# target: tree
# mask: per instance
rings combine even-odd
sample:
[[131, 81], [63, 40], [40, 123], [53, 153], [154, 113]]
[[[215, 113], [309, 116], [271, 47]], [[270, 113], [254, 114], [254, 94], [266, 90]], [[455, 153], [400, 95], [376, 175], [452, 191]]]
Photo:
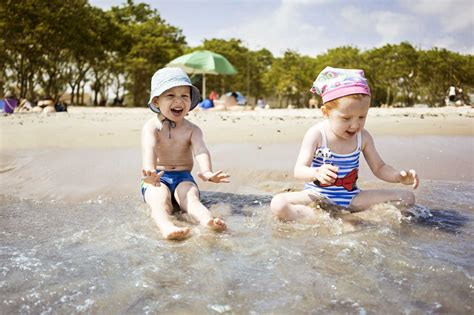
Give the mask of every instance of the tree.
[[418, 77], [420, 90], [424, 95], [425, 100], [432, 106], [440, 106], [444, 105], [444, 99], [447, 89], [452, 85], [459, 87], [471, 88], [474, 86], [473, 63], [473, 58], [471, 55], [467, 56], [463, 56], [457, 53], [450, 52], [445, 49], [434, 48], [428, 51], [424, 51], [420, 52], [418, 68], [419, 75]]
[[228, 91], [240, 91], [244, 94], [247, 90], [248, 74], [247, 70], [249, 67], [248, 63], [249, 57], [249, 49], [243, 46], [241, 40], [237, 39], [224, 40], [222, 39], [205, 39], [202, 45], [191, 49], [190, 52], [197, 50], [208, 50], [222, 55], [237, 69], [237, 74], [229, 76], [225, 75], [213, 76], [206, 76], [206, 86], [208, 86], [210, 90], [215, 90], [222, 94]]
[[147, 103], [149, 92], [149, 83], [152, 76], [156, 70], [165, 66], [169, 61], [182, 54], [184, 50], [186, 42], [179, 29], [167, 24], [161, 18], [157, 11], [150, 9], [149, 5], [141, 3], [135, 5], [132, 0], [128, 0], [126, 4], [122, 7], [112, 7], [110, 14], [111, 14], [113, 21], [119, 29], [121, 34], [119, 43], [120, 47], [117, 52], [117, 56], [119, 60], [123, 60], [123, 70], [125, 71], [126, 87], [128, 94], [128, 99], [133, 106], [141, 106]]
[[322, 66], [321, 71], [326, 66], [331, 66], [337, 68], [361, 68], [362, 58], [361, 53], [359, 49], [354, 47], [348, 46], [343, 46], [333, 49], [329, 49], [326, 54], [318, 55], [316, 58], [318, 64]]
[[372, 103], [379, 105], [383, 103], [391, 105], [395, 100], [404, 106], [413, 105], [416, 98], [415, 92], [418, 57], [418, 53], [413, 46], [405, 42], [398, 45], [392, 45], [388, 44], [380, 48], [377, 48], [367, 51], [363, 54], [366, 74], [372, 89]]
[[306, 103], [309, 95], [310, 86], [314, 79], [312, 70], [315, 63], [314, 59], [306, 56], [301, 56], [293, 51], [287, 50], [282, 58], [276, 58], [273, 63], [271, 69], [265, 75], [264, 81], [267, 89], [272, 90], [278, 99], [277, 104], [278, 107], [287, 106], [291, 104], [299, 107]]

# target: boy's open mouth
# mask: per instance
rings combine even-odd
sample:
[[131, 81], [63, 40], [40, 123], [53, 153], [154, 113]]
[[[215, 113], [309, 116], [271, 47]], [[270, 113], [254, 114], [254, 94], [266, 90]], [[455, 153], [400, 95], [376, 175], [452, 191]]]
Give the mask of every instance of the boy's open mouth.
[[171, 108], [171, 110], [172, 114], [178, 116], [182, 114], [180, 113], [182, 113], [184, 109], [182, 108]]

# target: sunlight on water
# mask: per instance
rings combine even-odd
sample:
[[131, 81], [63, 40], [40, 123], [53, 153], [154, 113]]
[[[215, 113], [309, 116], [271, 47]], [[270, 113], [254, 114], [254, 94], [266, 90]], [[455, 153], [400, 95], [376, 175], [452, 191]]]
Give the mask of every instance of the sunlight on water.
[[1, 246], [0, 313], [45, 314], [103, 313], [236, 314], [354, 313], [359, 314], [382, 313], [434, 313], [467, 314], [473, 312], [473, 265], [474, 239], [473, 184], [464, 182], [430, 182], [418, 191], [418, 204], [405, 215], [391, 205], [380, 205], [354, 216], [358, 223], [354, 224], [330, 216], [328, 212], [319, 211], [320, 223], [315, 225], [279, 222], [272, 217], [269, 209], [270, 195], [244, 195], [220, 192], [203, 192], [204, 203], [217, 215], [225, 219], [230, 228], [226, 233], [216, 234], [193, 224], [192, 237], [182, 242], [163, 241], [148, 214], [147, 206], [137, 197], [101, 198], [73, 204], [58, 201], [40, 202], [8, 196], [1, 196]]

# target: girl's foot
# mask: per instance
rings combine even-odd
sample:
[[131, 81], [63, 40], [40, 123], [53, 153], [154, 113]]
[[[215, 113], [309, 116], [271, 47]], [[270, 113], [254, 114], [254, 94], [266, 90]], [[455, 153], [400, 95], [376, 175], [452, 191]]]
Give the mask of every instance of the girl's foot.
[[227, 229], [227, 227], [224, 221], [218, 218], [214, 218], [210, 220], [209, 220], [207, 224], [208, 227], [213, 230], [218, 232], [223, 231]]
[[169, 228], [171, 229], [163, 230], [162, 233], [164, 238], [170, 240], [181, 240], [186, 238], [190, 231], [190, 228], [186, 227], [183, 228], [174, 226], [175, 227]]

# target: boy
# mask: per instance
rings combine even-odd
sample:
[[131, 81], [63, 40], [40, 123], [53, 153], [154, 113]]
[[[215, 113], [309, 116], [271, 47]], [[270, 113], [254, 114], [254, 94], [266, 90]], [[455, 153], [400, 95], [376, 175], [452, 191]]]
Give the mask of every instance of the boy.
[[172, 222], [173, 202], [177, 203], [182, 211], [186, 212], [199, 221], [200, 224], [216, 231], [221, 231], [227, 229], [224, 220], [212, 217], [210, 212], [200, 201], [198, 187], [191, 174], [193, 163], [193, 155], [201, 170], [198, 176], [204, 181], [209, 181], [217, 183], [228, 183], [230, 176], [219, 171], [213, 173], [209, 152], [203, 140], [202, 132], [199, 127], [185, 119], [188, 112], [196, 107], [200, 98], [199, 90], [193, 85], [184, 71], [179, 68], [164, 68], [157, 71], [153, 76], [151, 82], [151, 94], [149, 102], [149, 108], [158, 115], [146, 122], [142, 130], [142, 155], [143, 177], [141, 182], [143, 199], [151, 207], [151, 215], [165, 239], [185, 239], [191, 230], [187, 227], [178, 227]]

